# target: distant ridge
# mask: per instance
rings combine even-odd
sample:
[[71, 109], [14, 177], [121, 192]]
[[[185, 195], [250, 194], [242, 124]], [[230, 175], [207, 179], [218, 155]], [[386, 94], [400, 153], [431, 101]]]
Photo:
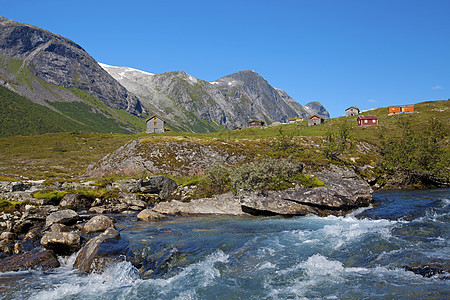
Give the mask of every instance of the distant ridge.
[[250, 119], [263, 119], [267, 125], [276, 122], [287, 122], [292, 117], [305, 117], [311, 114], [319, 114], [328, 119], [329, 115], [324, 107], [317, 102], [307, 111], [298, 103], [291, 98], [285, 91], [274, 88], [262, 77], [254, 71], [248, 70], [239, 72], [225, 76], [215, 81], [209, 82], [196, 78], [182, 71], [176, 71], [157, 74], [153, 74], [126, 67], [118, 67], [99, 64], [131, 92], [137, 96], [147, 110], [163, 116], [176, 128], [180, 130], [203, 132], [215, 131], [221, 128], [234, 129], [240, 127], [245, 127]]

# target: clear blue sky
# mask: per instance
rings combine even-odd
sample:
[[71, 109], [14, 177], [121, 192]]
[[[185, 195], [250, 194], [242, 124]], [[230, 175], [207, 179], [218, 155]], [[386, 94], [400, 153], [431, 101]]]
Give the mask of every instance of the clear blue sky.
[[70, 1], [31, 0], [9, 1], [0, 0], [0, 15], [17, 21], [35, 25], [66, 37], [81, 45], [97, 61], [116, 66], [127, 66], [153, 73], [182, 70], [197, 78], [210, 81], [241, 70], [254, 70], [266, 79], [272, 86], [283, 89], [294, 99], [302, 104], [312, 101], [319, 101], [328, 109], [332, 117], [343, 115], [346, 108], [355, 104], [361, 109], [450, 98], [450, 0], [275, 0], [181, 1], [159, 0], [139, 1], [135, 0], [121, 1], [86, 0]]

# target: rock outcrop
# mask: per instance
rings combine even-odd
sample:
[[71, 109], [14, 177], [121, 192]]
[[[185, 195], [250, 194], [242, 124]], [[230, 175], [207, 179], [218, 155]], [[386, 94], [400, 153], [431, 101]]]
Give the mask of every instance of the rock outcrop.
[[152, 176], [140, 181], [140, 190], [142, 193], [153, 194], [159, 194], [159, 197], [163, 200], [167, 200], [176, 189], [177, 187], [177, 183], [169, 177], [163, 176]]
[[230, 193], [209, 198], [194, 200], [187, 202], [174, 201], [158, 203], [150, 210], [159, 214], [168, 215], [186, 215], [209, 214], [242, 215], [246, 214], [257, 215], [288, 215], [286, 216], [313, 214], [322, 216], [331, 215], [343, 215], [358, 207], [368, 206], [372, 199], [370, 186], [350, 168], [332, 165], [316, 174], [326, 185], [322, 187], [304, 188], [299, 187], [282, 191], [252, 192], [241, 192], [237, 197]]
[[[250, 154], [246, 144], [240, 141], [218, 141], [215, 143], [194, 138], [186, 139], [182, 137], [156, 137], [154, 138], [145, 138], [134, 140], [123, 146], [114, 152], [102, 158], [99, 162], [94, 165], [89, 167], [84, 176], [89, 177], [99, 177], [111, 174], [140, 174], [144, 173], [165, 174], [176, 176], [187, 176], [202, 173], [207, 169], [216, 165], [230, 166], [235, 165], [247, 159], [248, 155]], [[129, 181], [123, 183], [123, 187], [128, 189], [133, 188]], [[146, 182], [141, 182], [141, 186], [138, 186], [134, 189], [139, 190], [145, 187]]]
[[325, 183], [325, 187], [303, 188], [296, 188], [283, 191], [270, 191], [264, 194], [258, 193], [245, 194], [241, 196], [241, 203], [243, 211], [253, 214], [303, 215], [311, 213], [318, 215], [342, 215], [353, 209], [364, 206], [368, 206], [372, 198], [371, 193], [372, 191], [368, 183], [361, 178], [352, 170], [348, 168], [331, 165], [330, 168], [317, 173], [316, 176]]

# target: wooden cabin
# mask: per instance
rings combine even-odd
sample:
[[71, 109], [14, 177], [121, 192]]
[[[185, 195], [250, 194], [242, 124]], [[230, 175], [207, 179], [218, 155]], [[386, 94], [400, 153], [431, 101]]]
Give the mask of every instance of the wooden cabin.
[[356, 107], [354, 106], [352, 106], [350, 107], [345, 110], [347, 118], [349, 116], [354, 116], [359, 115], [360, 110]]
[[321, 125], [324, 121], [325, 120], [321, 117], [317, 115], [312, 115], [308, 120], [308, 126], [312, 126]]
[[357, 119], [357, 124], [360, 128], [360, 126], [365, 126], [378, 125], [378, 117], [373, 115], [359, 115]]
[[388, 109], [388, 114], [408, 113], [410, 113], [414, 112], [414, 105], [412, 104], [408, 104], [410, 105], [399, 105], [389, 106]]
[[305, 120], [301, 117], [297, 117], [293, 118], [289, 118], [289, 124], [295, 124], [295, 123], [304, 121]]
[[248, 127], [261, 127], [265, 125], [265, 122], [259, 119], [253, 119], [248, 121]]
[[146, 132], [149, 133], [163, 133], [165, 132], [164, 127], [164, 120], [157, 116], [158, 115], [153, 115], [146, 120], [146, 128], [147, 128]]

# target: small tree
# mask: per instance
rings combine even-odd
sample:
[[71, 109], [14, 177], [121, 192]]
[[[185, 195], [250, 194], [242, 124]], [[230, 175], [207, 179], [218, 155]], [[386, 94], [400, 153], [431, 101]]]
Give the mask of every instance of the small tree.
[[326, 157], [335, 159], [346, 150], [350, 149], [353, 145], [351, 137], [351, 132], [352, 126], [347, 122], [343, 122], [335, 129], [328, 129], [326, 132], [324, 153]]

